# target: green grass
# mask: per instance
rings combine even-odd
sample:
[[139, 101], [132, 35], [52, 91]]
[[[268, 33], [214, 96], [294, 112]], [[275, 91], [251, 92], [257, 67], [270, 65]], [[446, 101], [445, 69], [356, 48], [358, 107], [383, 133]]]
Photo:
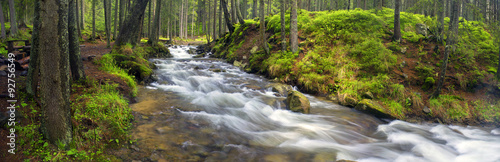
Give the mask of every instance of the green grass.
[[131, 96], [136, 96], [137, 94], [137, 84], [135, 81], [135, 77], [131, 76], [123, 69], [117, 66], [114, 59], [113, 59], [112, 55], [107, 54], [107, 55], [102, 56], [98, 61], [99, 64], [101, 65], [100, 70], [102, 70], [106, 72], [117, 76], [123, 79], [131, 89]]

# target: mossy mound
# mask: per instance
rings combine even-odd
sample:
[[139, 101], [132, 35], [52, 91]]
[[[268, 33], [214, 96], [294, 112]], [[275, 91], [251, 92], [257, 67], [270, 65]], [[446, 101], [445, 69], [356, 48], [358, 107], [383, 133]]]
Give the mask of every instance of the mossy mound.
[[298, 112], [308, 114], [310, 111], [310, 103], [306, 96], [305, 96], [301, 93], [297, 91], [289, 91], [287, 96], [286, 103], [286, 108], [294, 112]]

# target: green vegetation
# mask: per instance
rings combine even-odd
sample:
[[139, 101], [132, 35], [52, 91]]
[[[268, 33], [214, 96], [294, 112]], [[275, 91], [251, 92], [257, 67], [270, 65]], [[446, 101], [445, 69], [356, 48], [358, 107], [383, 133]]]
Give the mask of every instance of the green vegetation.
[[[427, 37], [416, 33], [416, 24], [424, 24], [429, 26], [430, 33], [435, 32], [437, 23], [436, 19], [423, 15], [401, 12], [401, 23], [403, 41], [399, 43], [389, 42], [392, 35], [394, 16], [394, 10], [386, 8], [378, 11], [357, 9], [349, 11], [344, 10], [311, 12], [304, 10], [298, 11], [299, 37], [299, 53], [281, 52], [278, 45], [281, 41], [280, 15], [274, 15], [266, 18], [267, 31], [272, 33], [268, 40], [272, 54], [268, 56], [260, 49], [251, 54], [247, 62], [251, 72], [259, 72], [279, 81], [298, 85], [302, 89], [312, 93], [336, 95], [342, 105], [348, 97], [360, 102], [363, 98], [362, 93], [370, 92], [375, 96], [373, 100], [384, 106], [384, 113], [399, 119], [407, 119], [413, 116], [429, 118], [438, 118], [448, 122], [464, 122], [478, 120], [490, 123], [500, 123], [500, 114], [495, 112], [500, 106], [499, 102], [491, 102], [483, 99], [471, 98], [450, 97], [456, 91], [475, 94], [478, 86], [485, 83], [496, 84], [491, 78], [495, 74], [498, 61], [498, 45], [490, 34], [488, 26], [480, 22], [461, 20], [460, 25], [460, 37], [456, 52], [450, 56], [450, 62], [448, 66], [455, 69], [447, 74], [455, 76], [456, 82], [451, 81], [447, 89], [447, 93], [439, 98], [428, 100], [428, 96], [433, 90], [442, 63], [440, 54], [444, 49], [433, 48], [436, 44], [434, 36]], [[227, 58], [231, 62], [250, 52], [234, 53], [244, 44], [258, 46], [258, 36], [250, 40], [241, 35], [248, 35], [255, 31], [258, 21], [252, 20], [246, 20], [245, 28], [241, 31], [241, 26], [236, 26], [236, 31], [231, 35], [227, 35], [214, 44], [213, 48], [217, 57]], [[431, 107], [431, 113], [425, 114], [422, 110], [426, 106]], [[408, 65], [410, 58], [416, 58], [412, 65]], [[445, 18], [445, 29], [447, 29], [449, 18]], [[286, 14], [285, 23], [289, 23], [289, 14]], [[409, 73], [401, 74], [405, 68]]]

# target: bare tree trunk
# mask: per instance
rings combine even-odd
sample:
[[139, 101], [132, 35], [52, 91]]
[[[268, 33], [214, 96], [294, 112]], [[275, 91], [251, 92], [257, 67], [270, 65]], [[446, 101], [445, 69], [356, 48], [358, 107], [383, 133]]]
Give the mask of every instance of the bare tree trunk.
[[118, 9], [119, 3], [118, 5], [118, 0], [115, 0], [115, 8], [114, 15], [115, 13], [114, 20], [114, 29], [113, 36], [113, 40], [116, 40], [117, 32], [118, 13]]
[[444, 25], [444, 13], [445, 7], [444, 5], [445, 1], [443, 0], [437, 0], [438, 6], [439, 6], [437, 10], [438, 25], [437, 34], [437, 41], [441, 44], [443, 43], [443, 39], [444, 39], [443, 35]]
[[195, 13], [195, 9], [193, 5], [192, 18], [191, 24], [192, 28], [191, 34], [192, 33], [191, 35], [194, 40], [194, 33], [195, 29], [194, 26], [195, 22], [194, 24]]
[[148, 34], [149, 35], [150, 35], [152, 31], [151, 26], [151, 16], [152, 8], [151, 10], [152, 2], [151, 0], [148, 5], [148, 32], [147, 30]]
[[257, 16], [257, 11], [258, 13], [257, 8], [257, 0], [253, 0], [252, 14], [252, 18], [258, 17]]
[[232, 0], [230, 1], [231, 5], [230, 3], [231, 7], [231, 16], [232, 24], [238, 23], [237, 22], [236, 18], [237, 20], [236, 13], [235, 0]]
[[234, 5], [236, 5], [236, 13], [240, 24], [243, 25], [245, 24], [245, 22], [240, 10], [240, 0], [235, 0], [238, 2]]
[[161, 0], [156, 0], [156, 8], [153, 23], [153, 27], [149, 36], [148, 44], [152, 45], [156, 45], [158, 42], [158, 31], [160, 27], [159, 25], [160, 19], [161, 4]]
[[290, 19], [291, 24], [290, 25], [290, 44], [292, 53], [297, 53], [298, 51], [298, 38], [297, 19], [297, 0], [292, 0], [292, 3]]
[[68, 4], [68, 0], [45, 0], [40, 2], [41, 9], [40, 12], [40, 22], [41, 24], [39, 33], [41, 46], [38, 46], [40, 54], [41, 92], [42, 115], [41, 130], [45, 137], [53, 144], [60, 142], [67, 146], [72, 140], [72, 130], [70, 109], [69, 96], [70, 92], [69, 75], [68, 32], [67, 20]]
[[451, 12], [452, 16], [450, 19], [451, 23], [450, 21], [449, 31], [446, 42], [447, 43], [445, 49], [445, 55], [443, 59], [443, 63], [439, 77], [438, 84], [435, 91], [432, 95], [432, 98], [436, 98], [440, 96], [441, 89], [444, 83], [446, 75], [446, 70], [450, 53], [453, 52], [454, 48], [453, 46], [454, 46], [457, 40], [458, 34], [459, 15], [460, 15], [459, 11], [460, 1], [462, 0], [452, 0], [452, 10]]
[[79, 4], [78, 0], [75, 1], [76, 5], [76, 10], [75, 8], [76, 15], [76, 19], [77, 29], [78, 35], [81, 39], [82, 36], [80, 26], [80, 19], [79, 12], [80, 14], [79, 9]]
[[285, 52], [287, 48], [286, 47], [286, 32], [285, 15], [285, 0], [281, 0], [280, 12], [281, 26], [281, 39], [282, 39], [281, 43], [282, 47], [282, 51]]
[[184, 2], [183, 0], [179, 3], [181, 3], [180, 10], [181, 12], [179, 14], [179, 19], [180, 17], [179, 22], [179, 36], [182, 40], [184, 38], [183, 34], [184, 28], [183, 30], [184, 24], [183, 26], [184, 20], [183, 22], [184, 16]]
[[105, 18], [105, 22], [106, 40], [107, 44], [106, 47], [109, 48], [110, 48], [111, 32], [111, 14], [111, 7], [110, 0], [104, 0], [104, 4]]
[[211, 5], [211, 0], [207, 0], [208, 2], [208, 13], [207, 18], [208, 22], [207, 27], [207, 40], [209, 44], [211, 42], [210, 39], [211, 28], [210, 30], [211, 24], [211, 9], [210, 11]]
[[150, 0], [136, 0], [134, 3], [134, 7], [131, 7], [131, 11], [129, 15], [124, 21], [122, 25], [119, 30], [120, 32], [116, 41], [114, 45], [118, 47], [126, 44], [129, 43], [135, 46], [137, 42], [137, 38], [139, 34], [140, 27], [140, 23], [142, 19], [144, 16], [144, 12], [146, 8], [149, 1]]
[[[27, 77], [26, 89], [27, 93], [31, 96], [36, 97], [38, 81], [39, 79], [39, 73], [40, 67], [39, 65], [40, 61], [39, 57], [40, 51], [39, 53], [40, 47], [39, 48], [40, 39], [39, 34], [41, 26], [40, 8], [41, 2], [39, 1], [35, 1], [34, 4], [34, 11], [33, 26], [31, 50], [30, 59]], [[3, 16], [0, 17], [3, 19]], [[0, 4], [0, 8], [1, 10], [1, 6]], [[4, 31], [3, 28], [2, 31]]]
[[68, 18], [68, 28], [69, 36], [68, 34], [69, 50], [69, 57], [71, 73], [72, 78], [74, 81], [83, 80], [86, 78], [84, 69], [83, 68], [83, 64], [81, 58], [79, 43], [79, 39], [78, 35], [77, 26], [78, 19], [76, 15], [78, 15], [78, 12], [76, 12], [77, 7], [76, 6], [77, 2], [76, 1], [78, 0], [71, 0], [69, 1]]
[[0, 4], [0, 15], [1, 31], [1, 39], [5, 39], [6, 37], [6, 30], [5, 26], [4, 17], [3, 11], [1, 3]]
[[219, 7], [219, 32], [220, 37], [222, 37], [224, 35], [225, 29], [223, 23], [223, 5], [222, 1], [218, 4], [220, 4]]
[[14, 5], [14, 0], [10, 0], [8, 1], [9, 3], [9, 8], [11, 27], [10, 31], [10, 35], [13, 36], [17, 35], [17, 26], [16, 15], [14, 6], [15, 4]]
[[213, 40], [216, 40], [217, 38], [216, 26], [217, 22], [216, 23], [217, 19], [217, 0], [214, 0], [214, 5], [213, 9], [214, 7], [213, 14]]
[[95, 13], [95, 9], [97, 1], [98, 0], [92, 0], [92, 33], [91, 40], [94, 40], [96, 36], [95, 25], [95, 18], [96, 20]]
[[400, 4], [401, 0], [395, 0], [395, 8], [394, 25], [394, 30], [393, 41], [400, 42], [401, 38], [400, 20]]
[[221, 0], [221, 1], [223, 4], [224, 15], [226, 24], [228, 29], [229, 29], [229, 33], [232, 34], [234, 32], [234, 28], [232, 24], [229, 16], [229, 12], [227, 8], [227, 5], [226, 0]]
[[86, 0], [81, 0], [81, 21], [80, 26], [81, 24], [81, 30], [84, 30], [85, 28], [84, 14], [85, 8], [84, 1]]
[[265, 14], [264, 16], [265, 11], [265, 7], [264, 0], [260, 0], [260, 31], [260, 35], [261, 39], [262, 47], [264, 50], [266, 55], [269, 55], [270, 53], [269, 48], [267, 43], [267, 39], [265, 35], [266, 28], [265, 23]]

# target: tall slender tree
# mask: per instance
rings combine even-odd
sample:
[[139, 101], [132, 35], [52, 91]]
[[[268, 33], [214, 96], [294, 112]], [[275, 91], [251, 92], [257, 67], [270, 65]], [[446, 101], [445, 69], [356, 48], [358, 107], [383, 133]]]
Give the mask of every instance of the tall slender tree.
[[83, 68], [83, 64], [81, 58], [79, 43], [79, 38], [77, 28], [78, 24], [77, 26], [78, 19], [76, 15], [78, 15], [76, 8], [77, 0], [69, 0], [68, 19], [68, 30], [69, 36], [68, 34], [69, 50], [69, 57], [71, 73], [72, 79], [76, 81], [79, 80], [84, 80], [85, 78], [85, 72]]
[[153, 27], [149, 36], [148, 44], [152, 45], [156, 45], [158, 41], [158, 31], [160, 27], [159, 25], [160, 19], [161, 4], [161, 0], [156, 0], [156, 9], [153, 22]]
[[294, 53], [298, 52], [298, 38], [297, 19], [297, 0], [292, 0], [290, 20], [291, 24], [290, 25], [290, 46], [292, 53]]
[[269, 55], [270, 53], [268, 45], [266, 36], [265, 35], [266, 28], [265, 23], [265, 14], [264, 16], [265, 11], [265, 7], [264, 0], [261, 0], [259, 1], [260, 5], [260, 30], [260, 35], [262, 48], [263, 48], [266, 55]]
[[223, 4], [222, 0], [221, 0], [219, 7], [219, 34], [222, 38], [223, 34], [224, 36], [225, 28], [223, 24]]
[[236, 8], [236, 13], [238, 20], [241, 25], [244, 25], [245, 23], [244, 19], [240, 10], [240, 0], [236, 0], [236, 6], [235, 10]]
[[11, 26], [10, 31], [10, 35], [13, 36], [17, 35], [17, 25], [16, 16], [14, 0], [10, 0], [8, 1], [9, 3], [9, 9]]
[[233, 33], [235, 29], [231, 22], [230, 18], [229, 14], [230, 15], [228, 10], [227, 7], [228, 6], [226, 0], [221, 0], [221, 1], [223, 4], [224, 16], [227, 28], [228, 28], [229, 32], [229, 33]]
[[40, 61], [39, 56], [40, 54], [39, 49], [40, 51], [39, 45], [40, 41], [39, 32], [41, 28], [41, 19], [40, 15], [41, 5], [41, 1], [35, 1], [34, 6], [33, 30], [32, 35], [32, 40], [29, 65], [27, 77], [26, 90], [28, 94], [28, 95], [36, 97], [37, 91], [37, 87], [39, 79], [39, 73], [40, 67], [39, 65]]
[[401, 0], [395, 0], [395, 8], [394, 13], [395, 11], [394, 18], [394, 30], [393, 41], [400, 42], [401, 38], [400, 20], [400, 4]]
[[280, 10], [281, 26], [281, 39], [282, 39], [281, 43], [282, 47], [282, 51], [285, 52], [286, 50], [286, 32], [285, 15], [285, 0], [280, 0], [281, 2]]
[[105, 26], [106, 36], [107, 48], [110, 48], [111, 32], [111, 5], [110, 1], [112, 0], [104, 0], [104, 4], [105, 18]]
[[5, 26], [4, 17], [3, 11], [1, 3], [0, 4], [0, 15], [1, 31], [1, 39], [5, 39], [6, 37], [6, 30]]
[[69, 97], [70, 90], [69, 77], [68, 26], [67, 20], [68, 4], [68, 0], [45, 0], [40, 2], [40, 22], [41, 24], [39, 32], [40, 44], [44, 46], [38, 46], [40, 54], [40, 68], [41, 84], [40, 88], [41, 92], [41, 99], [42, 115], [41, 130], [44, 135], [52, 144], [61, 143], [67, 146], [72, 141], [72, 130]]
[[80, 24], [79, 7], [79, 1], [77, 0], [75, 0], [76, 5], [74, 6], [76, 6], [75, 9], [76, 21], [76, 25], [79, 38], [80, 37], [82, 37]]
[[449, 30], [446, 41], [445, 54], [443, 60], [443, 64], [441, 68], [441, 70], [438, 81], [438, 84], [435, 91], [432, 95], [431, 97], [434, 98], [440, 97], [439, 96], [441, 92], [441, 89], [444, 83], [446, 75], [446, 70], [450, 53], [454, 51], [454, 46], [458, 38], [458, 27], [460, 11], [459, 12], [460, 1], [462, 0], [450, 0], [452, 1], [451, 12], [451, 16], [450, 21]]
[[95, 20], [96, 19], [95, 12], [97, 0], [92, 0], [92, 33], [91, 40], [94, 40], [96, 36], [96, 33]]
[[257, 0], [253, 0], [252, 13], [252, 18], [258, 17], [257, 16], [257, 11], [258, 13], [257, 9], [258, 11], [257, 6], [258, 8], [257, 3], [258, 3]]
[[80, 9], [81, 15], [80, 17], [81, 21], [80, 19], [80, 23], [81, 27], [80, 25], [81, 30], [84, 30], [85, 29], [84, 14], [85, 8], [84, 1], [86, 0], [82, 0], [80, 1], [81, 3], [81, 11]]
[[213, 40], [216, 40], [217, 38], [216, 26], [217, 22], [216, 24], [217, 18], [217, 0], [214, 0], [214, 5], [213, 9], [214, 7], [213, 14]]
[[119, 8], [118, 0], [115, 0], [115, 4], [114, 17], [114, 27], [113, 36], [113, 40], [116, 40], [117, 32], [118, 15], [118, 6]]

